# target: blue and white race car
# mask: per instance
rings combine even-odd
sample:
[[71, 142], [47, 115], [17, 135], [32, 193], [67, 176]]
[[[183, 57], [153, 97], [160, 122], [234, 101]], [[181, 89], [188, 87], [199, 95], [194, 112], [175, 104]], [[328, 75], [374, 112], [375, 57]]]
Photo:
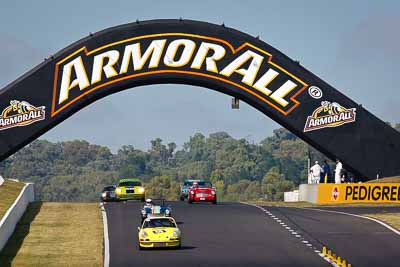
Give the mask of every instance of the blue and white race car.
[[165, 199], [157, 199], [153, 200], [151, 199], [147, 199], [142, 209], [141, 210], [142, 223], [147, 218], [156, 216], [158, 217], [163, 216], [168, 217], [172, 217], [172, 210], [170, 206], [171, 205], [167, 205]]

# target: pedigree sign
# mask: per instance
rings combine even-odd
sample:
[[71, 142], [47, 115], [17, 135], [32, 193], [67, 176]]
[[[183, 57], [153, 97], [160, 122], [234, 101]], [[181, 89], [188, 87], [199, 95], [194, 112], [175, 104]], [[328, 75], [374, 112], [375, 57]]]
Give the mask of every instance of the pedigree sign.
[[321, 204], [344, 203], [354, 203], [358, 202], [367, 203], [400, 203], [400, 183], [355, 183], [353, 184], [319, 184], [318, 186], [317, 203]]
[[54, 75], [54, 83], [51, 116], [53, 117], [66, 108], [81, 98], [105, 87], [123, 81], [149, 75], [158, 75], [166, 73], [195, 76], [230, 84], [256, 97], [284, 115], [288, 114], [300, 104], [296, 97], [309, 86], [306, 83], [279, 65], [275, 63], [270, 53], [246, 42], [236, 48], [226, 40], [208, 36], [183, 33], [163, 33], [140, 36], [111, 43], [89, 50], [83, 47], [70, 54], [56, 63]]

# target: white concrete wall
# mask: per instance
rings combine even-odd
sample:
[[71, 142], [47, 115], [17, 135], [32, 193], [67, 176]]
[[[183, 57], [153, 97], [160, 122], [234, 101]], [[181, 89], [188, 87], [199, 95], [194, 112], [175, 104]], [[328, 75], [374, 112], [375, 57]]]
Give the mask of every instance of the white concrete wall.
[[299, 188], [299, 201], [304, 201], [313, 203], [317, 203], [318, 188], [318, 184], [301, 184]]
[[299, 190], [293, 190], [295, 191], [285, 192], [284, 193], [284, 201], [287, 202], [298, 202], [299, 200]]
[[5, 180], [4, 179], [0, 174], [0, 186], [3, 184]]
[[1, 251], [11, 236], [18, 222], [24, 213], [30, 202], [34, 202], [34, 185], [31, 183], [27, 183], [24, 187], [18, 197], [13, 204], [8, 210], [1, 220], [0, 223], [0, 251]]

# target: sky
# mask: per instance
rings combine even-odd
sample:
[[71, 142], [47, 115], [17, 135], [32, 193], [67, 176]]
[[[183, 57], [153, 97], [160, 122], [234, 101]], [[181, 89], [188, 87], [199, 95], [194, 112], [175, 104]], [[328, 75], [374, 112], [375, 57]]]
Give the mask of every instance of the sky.
[[[14, 0], [0, 2], [0, 89], [41, 62], [45, 58], [89, 34], [109, 27], [140, 20], [171, 18], [194, 19], [225, 25], [260, 38], [292, 58], [300, 61], [302, 65], [385, 121], [400, 122], [400, 93], [397, 76], [400, 69], [400, 1], [311, 1], [233, 1], [187, 1], [149, 1], [121, 1], [57, 0], [25, 1]], [[139, 149], [149, 149], [150, 140], [160, 137], [165, 143], [174, 141], [180, 146], [196, 132], [209, 133], [225, 131], [236, 138], [245, 138], [254, 143], [272, 135], [272, 131], [280, 126], [258, 111], [242, 102], [239, 110], [230, 109], [231, 97], [205, 88], [174, 84], [139, 87], [108, 96], [85, 108], [40, 137], [53, 141], [84, 139], [96, 144], [107, 145], [114, 151], [123, 145], [130, 144]]]

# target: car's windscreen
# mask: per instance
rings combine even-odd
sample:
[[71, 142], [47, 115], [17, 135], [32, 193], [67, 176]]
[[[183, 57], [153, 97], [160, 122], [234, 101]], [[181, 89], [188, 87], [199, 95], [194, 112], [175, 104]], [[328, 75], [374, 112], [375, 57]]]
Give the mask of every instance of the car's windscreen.
[[129, 187], [140, 186], [142, 185], [141, 182], [137, 181], [128, 181], [124, 182], [119, 183], [119, 185], [117, 186], [124, 187]]
[[198, 182], [198, 187], [203, 188], [211, 188], [212, 186], [213, 185], [209, 182]]
[[156, 219], [146, 220], [143, 225], [143, 228], [150, 228], [165, 227], [169, 227], [176, 228], [176, 227], [175, 223], [171, 220], [167, 218], [159, 218], [161, 219]]
[[193, 182], [191, 181], [185, 181], [184, 184], [184, 186], [192, 186], [193, 184]]
[[104, 187], [103, 191], [115, 191], [115, 187], [113, 186], [106, 186], [108, 187]]
[[164, 206], [165, 204], [165, 200], [161, 199], [152, 199], [152, 205], [155, 206]]

